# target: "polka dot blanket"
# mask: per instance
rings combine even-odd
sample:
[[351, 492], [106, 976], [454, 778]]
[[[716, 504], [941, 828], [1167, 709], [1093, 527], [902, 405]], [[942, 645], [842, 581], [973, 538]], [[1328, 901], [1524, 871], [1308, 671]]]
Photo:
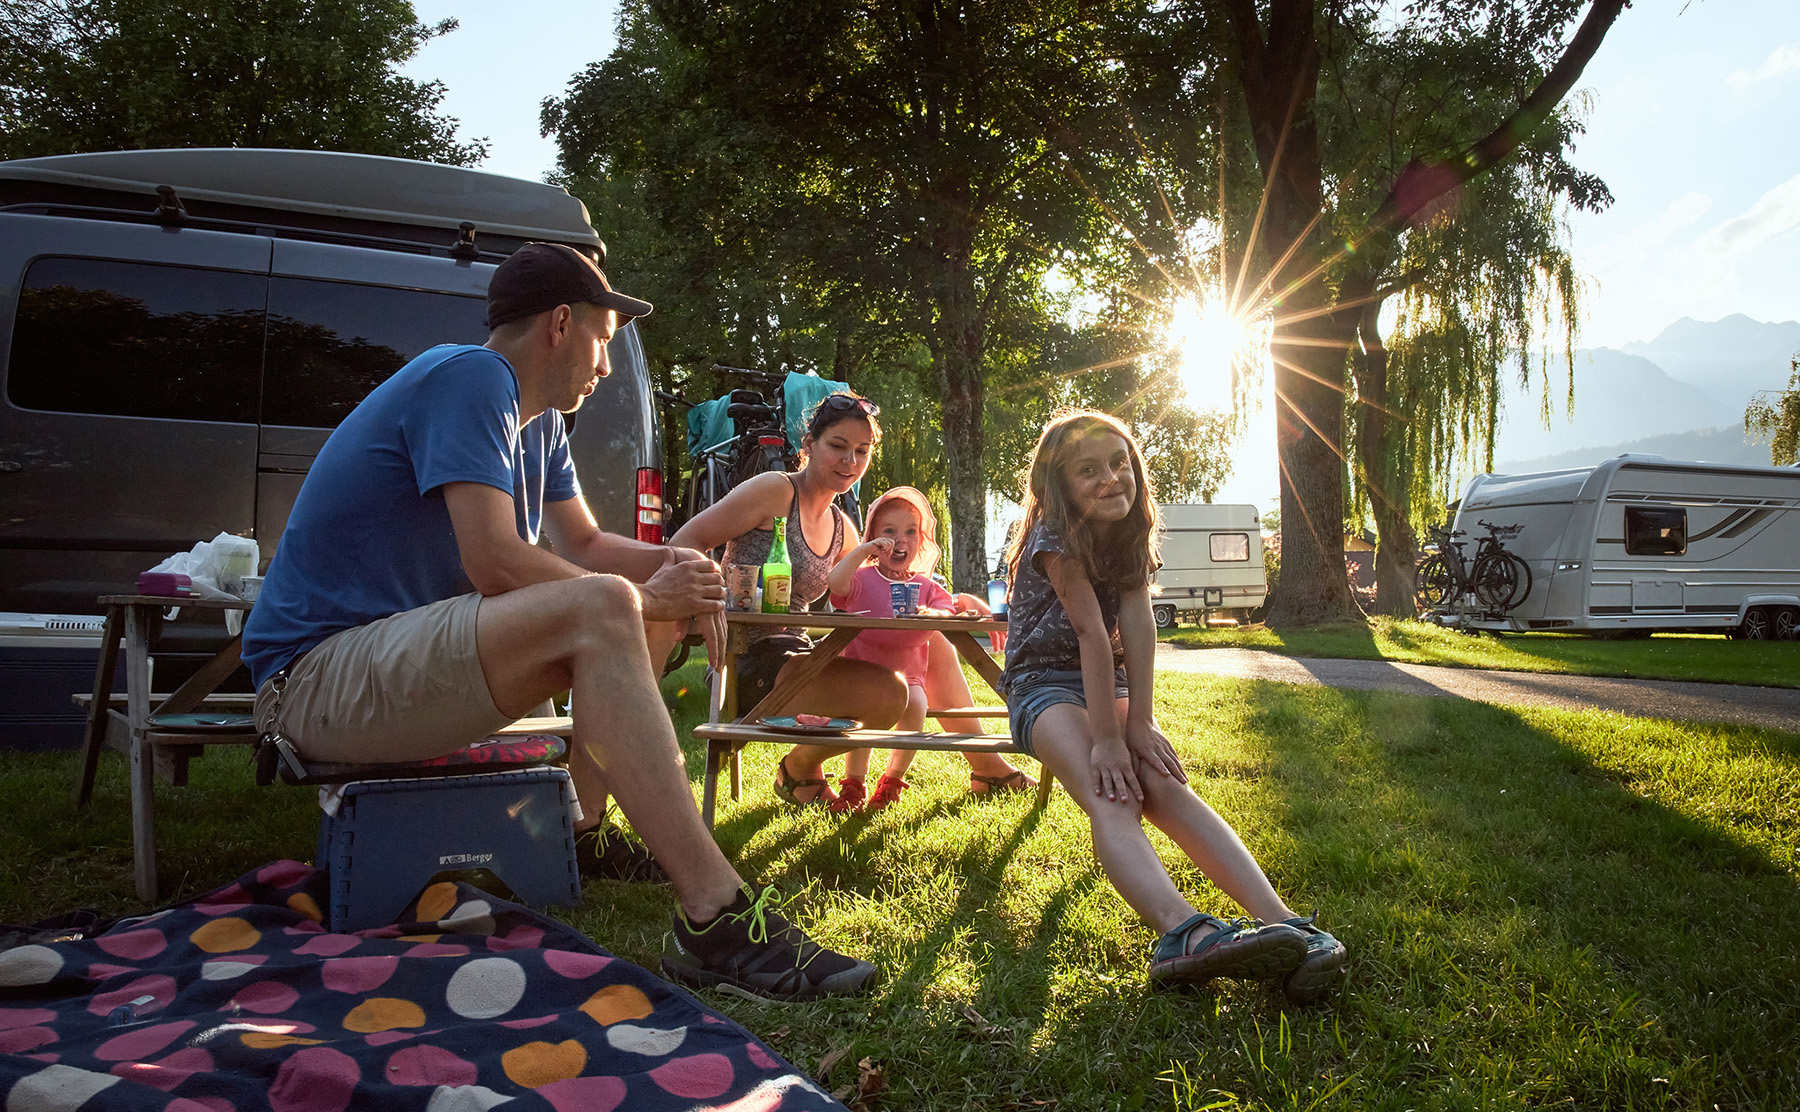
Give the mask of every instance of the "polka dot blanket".
[[614, 956], [570, 928], [464, 884], [436, 883], [415, 900], [402, 924], [353, 934], [329, 934], [320, 923], [325, 876], [303, 864], [283, 860], [187, 904], [117, 923], [94, 937], [0, 950], [0, 1107], [12, 1112], [351, 1112], [472, 1112], [724, 1110], [766, 1112], [844, 1107], [741, 1027], [659, 977]]

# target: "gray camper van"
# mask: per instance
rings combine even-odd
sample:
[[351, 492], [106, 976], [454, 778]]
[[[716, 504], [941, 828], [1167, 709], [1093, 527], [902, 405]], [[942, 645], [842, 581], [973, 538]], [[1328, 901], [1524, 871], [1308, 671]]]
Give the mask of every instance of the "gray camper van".
[[[0, 162], [0, 613], [93, 614], [96, 596], [129, 588], [139, 571], [222, 531], [255, 536], [267, 563], [302, 480], [329, 432], [373, 387], [430, 345], [486, 341], [484, 291], [496, 263], [528, 240], [564, 243], [603, 260], [604, 248], [581, 203], [559, 188], [472, 170], [367, 155], [255, 149], [191, 149], [95, 153]], [[604, 529], [661, 540], [661, 428], [636, 330], [628, 326], [611, 342], [612, 372], [572, 422], [571, 441], [581, 483]]]

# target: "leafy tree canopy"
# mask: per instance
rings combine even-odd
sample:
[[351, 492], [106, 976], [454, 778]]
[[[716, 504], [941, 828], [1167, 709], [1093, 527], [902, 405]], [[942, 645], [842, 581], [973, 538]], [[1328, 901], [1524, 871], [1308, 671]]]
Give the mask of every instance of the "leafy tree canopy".
[[[1221, 0], [1205, 6], [1213, 52], [1200, 54], [1193, 72], [1229, 98], [1261, 177], [1260, 198], [1248, 220], [1241, 205], [1230, 242], [1250, 267], [1240, 306], [1266, 306], [1273, 314], [1277, 438], [1285, 522], [1283, 588], [1270, 610], [1270, 624], [1300, 625], [1354, 615], [1341, 557], [1347, 461], [1356, 458], [1375, 505], [1384, 501], [1390, 525], [1404, 526], [1412, 477], [1386, 471], [1412, 451], [1378, 428], [1358, 446], [1346, 439], [1346, 401], [1354, 394], [1368, 425], [1447, 407], [1464, 445], [1492, 425], [1492, 406], [1452, 394], [1454, 380], [1492, 382], [1497, 336], [1526, 334], [1533, 306], [1545, 293], [1571, 303], [1576, 282], [1565, 251], [1540, 214], [1545, 201], [1603, 204], [1604, 185], [1569, 166], [1564, 153], [1577, 128], [1557, 110], [1628, 0], [1425, 0], [1398, 6], [1363, 0]], [[1394, 405], [1379, 328], [1379, 305], [1386, 297], [1432, 278], [1439, 283], [1412, 310], [1422, 334], [1441, 325], [1450, 341], [1435, 350], [1456, 357], [1426, 376], [1410, 411]], [[1471, 237], [1444, 216], [1485, 189], [1470, 210], [1504, 217]], [[1513, 195], [1481, 178], [1514, 163], [1528, 163]], [[1535, 237], [1518, 253], [1497, 230], [1510, 225]], [[1430, 246], [1459, 234], [1465, 238], [1459, 258]]]
[[911, 389], [936, 410], [936, 434], [953, 526], [956, 582], [966, 586], [986, 579], [984, 497], [990, 486], [1007, 489], [1044, 416], [1058, 400], [1118, 407], [1130, 403], [1143, 291], [1132, 281], [1075, 324], [1069, 312], [1080, 282], [1097, 258], [1131, 255], [1108, 204], [1122, 204], [1117, 183], [1139, 174], [1141, 138], [1132, 133], [1129, 104], [1183, 94], [1173, 77], [1132, 85], [1120, 52], [1137, 5], [1041, 0], [946, 5], [912, 0], [794, 4], [765, 1], [640, 0], [624, 5], [618, 50], [577, 77], [566, 96], [545, 105], [544, 125], [558, 137], [567, 183], [596, 210], [645, 235], [620, 255], [659, 269], [666, 300], [683, 308], [645, 330], [667, 365], [733, 352], [755, 367], [807, 365], [862, 386], [859, 374], [911, 372]]
[[1745, 418], [1746, 430], [1757, 440], [1768, 438], [1771, 446], [1771, 463], [1776, 466], [1792, 466], [1800, 461], [1800, 354], [1792, 360], [1792, 374], [1789, 385], [1784, 391], [1759, 391], [1747, 408]]
[[486, 155], [486, 140], [458, 141], [456, 120], [440, 114], [443, 83], [413, 81], [394, 72], [426, 42], [457, 27], [453, 19], [429, 27], [419, 22], [409, 0], [0, 0], [0, 157], [10, 158], [97, 150], [210, 146], [340, 150], [472, 166]]

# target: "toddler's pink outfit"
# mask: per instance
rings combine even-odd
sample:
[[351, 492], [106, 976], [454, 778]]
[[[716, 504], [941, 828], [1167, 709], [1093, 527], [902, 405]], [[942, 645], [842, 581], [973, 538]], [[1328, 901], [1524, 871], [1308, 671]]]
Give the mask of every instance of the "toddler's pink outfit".
[[[903, 673], [909, 686], [923, 687], [928, 665], [928, 630], [883, 630], [862, 630], [841, 653], [842, 657], [870, 662]], [[874, 617], [894, 617], [890, 580], [873, 566], [866, 566], [855, 571], [850, 592], [847, 596], [831, 595], [832, 605], [840, 610], [865, 613]], [[927, 575], [918, 573], [908, 581], [920, 584], [919, 606], [949, 611], [955, 606], [948, 590]]]

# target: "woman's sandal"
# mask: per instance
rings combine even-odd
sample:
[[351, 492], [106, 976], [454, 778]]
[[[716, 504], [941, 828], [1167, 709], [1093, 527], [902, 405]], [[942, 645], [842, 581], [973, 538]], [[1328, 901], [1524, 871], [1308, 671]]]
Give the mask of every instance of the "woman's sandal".
[[[798, 806], [829, 805], [836, 802], [837, 798], [824, 779], [795, 780], [786, 768], [784, 755], [778, 762], [774, 790], [777, 796], [787, 802]], [[805, 800], [798, 798], [796, 793], [811, 788], [819, 789], [815, 795]]]
[[[994, 777], [985, 776], [970, 772], [971, 785], [970, 794], [980, 796], [1025, 792], [1034, 790], [1038, 785], [1037, 781], [1028, 776], [1023, 770], [1015, 769], [1006, 775]], [[973, 787], [975, 783], [987, 784], [986, 788], [978, 790]]]
[[[1237, 919], [1230, 923], [1199, 912], [1160, 938], [1152, 954], [1148, 977], [1153, 987], [1204, 983], [1216, 978], [1257, 979], [1284, 977], [1303, 963], [1308, 953], [1307, 935], [1287, 923], [1265, 924], [1249, 919]], [[1215, 930], [1190, 951], [1189, 936], [1201, 926], [1211, 926]]]

